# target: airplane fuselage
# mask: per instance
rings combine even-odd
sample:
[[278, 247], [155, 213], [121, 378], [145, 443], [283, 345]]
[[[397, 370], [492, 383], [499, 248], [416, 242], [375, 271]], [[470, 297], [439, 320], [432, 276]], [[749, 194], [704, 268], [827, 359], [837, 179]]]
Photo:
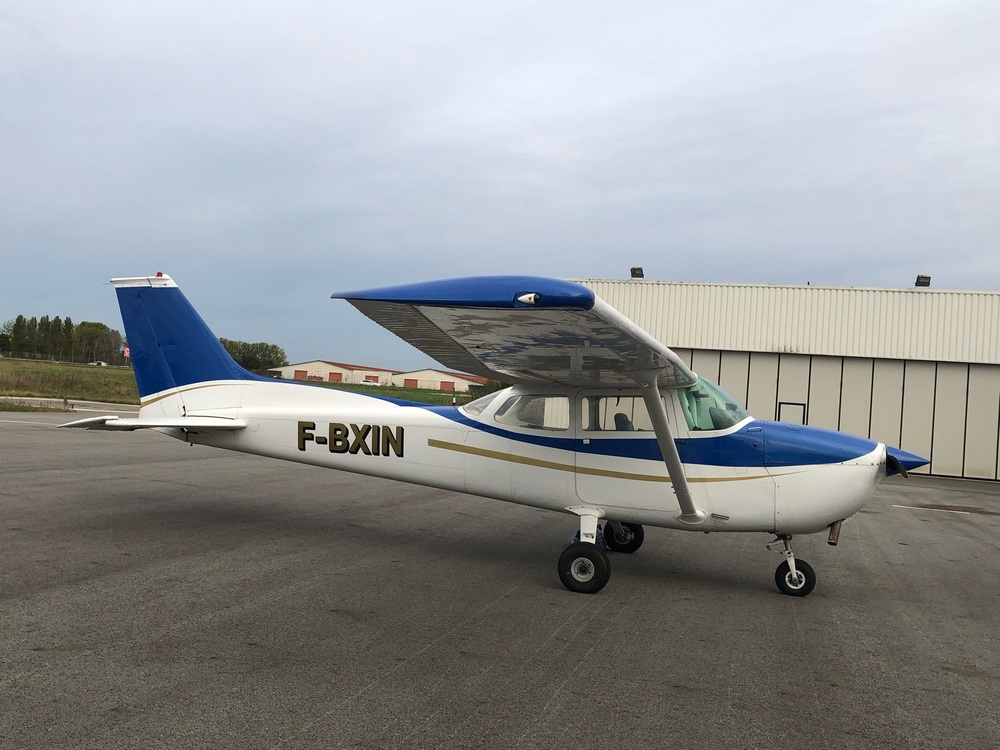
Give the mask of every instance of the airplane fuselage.
[[[161, 431], [194, 443], [461, 492], [558, 511], [581, 507], [600, 508], [605, 519], [696, 531], [755, 531], [793, 534], [817, 532], [856, 513], [867, 502], [885, 471], [885, 445], [818, 429], [745, 418], [722, 430], [695, 431], [687, 428], [677, 396], [669, 388], [662, 391], [694, 502], [707, 516], [697, 525], [678, 519], [678, 505], [653, 432], [635, 426], [624, 432], [585, 424], [590, 392], [585, 389], [519, 386], [499, 393], [480, 410], [416, 405], [372, 396], [275, 380], [217, 382], [145, 398], [142, 416], [228, 416], [247, 422], [246, 430], [190, 434], [175, 430]], [[545, 396], [551, 424], [514, 424], [502, 411], [511, 400]], [[618, 399], [634, 405], [635, 394], [623, 389]]]

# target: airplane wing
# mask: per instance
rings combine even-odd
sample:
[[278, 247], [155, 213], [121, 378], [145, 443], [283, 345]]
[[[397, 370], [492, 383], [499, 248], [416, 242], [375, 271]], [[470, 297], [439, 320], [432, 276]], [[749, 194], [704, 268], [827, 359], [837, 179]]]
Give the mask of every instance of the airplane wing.
[[500, 276], [464, 278], [332, 294], [333, 298], [347, 300], [362, 313], [449, 368], [514, 383], [554, 383], [575, 386], [634, 387], [638, 373], [656, 371], [660, 387], [685, 387], [697, 381], [697, 375], [672, 351], [581, 284], [549, 278], [522, 276]]
[[98, 416], [60, 425], [58, 427], [111, 431], [164, 428], [181, 429], [191, 433], [197, 433], [215, 431], [232, 431], [245, 429], [248, 424], [243, 420], [221, 417], [187, 417], [165, 418], [123, 418], [116, 416]]

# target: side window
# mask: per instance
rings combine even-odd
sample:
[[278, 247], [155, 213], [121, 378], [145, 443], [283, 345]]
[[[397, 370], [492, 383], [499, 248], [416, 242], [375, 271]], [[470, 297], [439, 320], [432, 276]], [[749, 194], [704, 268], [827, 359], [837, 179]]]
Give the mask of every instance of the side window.
[[642, 397], [617, 395], [613, 396], [586, 396], [583, 400], [583, 409], [584, 413], [583, 428], [588, 431], [629, 432], [640, 431], [653, 431], [653, 426]]
[[523, 428], [546, 430], [567, 430], [569, 426], [569, 400], [567, 396], [545, 395], [517, 395], [509, 398], [497, 411], [494, 417], [497, 422], [505, 425]]

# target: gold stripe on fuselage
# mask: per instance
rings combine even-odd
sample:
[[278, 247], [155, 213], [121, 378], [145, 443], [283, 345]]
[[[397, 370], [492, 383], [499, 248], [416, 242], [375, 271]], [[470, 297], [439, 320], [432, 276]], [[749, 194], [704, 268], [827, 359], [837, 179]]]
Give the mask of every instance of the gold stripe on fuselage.
[[169, 397], [186, 393], [194, 390], [223, 385], [223, 383], [217, 382], [213, 382], [205, 384], [200, 384], [173, 389], [156, 397], [146, 400], [140, 399], [140, 406], [144, 407]]
[[[498, 451], [473, 447], [435, 439], [428, 439], [428, 446], [512, 463], [593, 476], [651, 482], [670, 483], [670, 477], [600, 469], [544, 460]], [[771, 478], [769, 474], [726, 477], [688, 477], [688, 483], [702, 483], [740, 481]]]

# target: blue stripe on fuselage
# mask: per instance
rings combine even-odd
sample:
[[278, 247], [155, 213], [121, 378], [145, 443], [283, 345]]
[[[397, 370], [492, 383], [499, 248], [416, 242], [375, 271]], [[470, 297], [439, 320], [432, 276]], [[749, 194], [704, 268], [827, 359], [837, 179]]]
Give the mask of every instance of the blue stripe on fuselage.
[[[745, 467], [808, 465], [839, 463], [855, 459], [874, 450], [877, 443], [868, 439], [820, 428], [754, 420], [730, 434], [682, 438], [675, 440], [682, 463], [714, 466]], [[470, 418], [455, 407], [429, 407], [430, 411], [471, 428], [526, 444], [595, 455], [661, 461], [662, 457], [652, 432], [648, 439], [621, 436], [610, 438], [588, 436], [587, 444], [582, 439], [527, 434], [480, 422]]]

